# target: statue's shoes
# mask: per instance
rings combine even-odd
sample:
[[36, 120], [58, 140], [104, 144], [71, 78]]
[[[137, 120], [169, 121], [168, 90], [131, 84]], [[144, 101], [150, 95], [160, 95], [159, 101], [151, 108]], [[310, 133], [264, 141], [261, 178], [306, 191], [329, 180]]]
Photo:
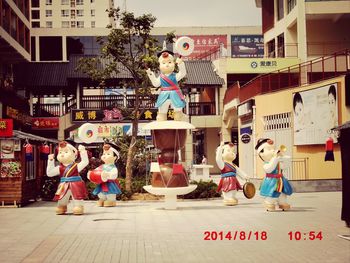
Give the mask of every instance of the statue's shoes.
[[238, 204], [238, 200], [236, 199], [224, 199], [224, 201], [223, 201], [226, 206], [234, 206]]
[[273, 204], [266, 204], [265, 202], [265, 206], [266, 210], [270, 212], [271, 211], [275, 211], [275, 205]]
[[57, 206], [56, 209], [56, 215], [62, 215], [66, 213], [67, 211], [67, 206]]
[[104, 205], [104, 200], [100, 199], [97, 201], [97, 206], [99, 207], [103, 207]]
[[279, 204], [279, 208], [283, 210], [284, 211], [290, 210], [290, 205], [286, 203], [287, 204]]
[[84, 207], [80, 205], [81, 206], [77, 206], [73, 208], [73, 214], [76, 215], [80, 215], [84, 214]]
[[115, 201], [108, 200], [104, 201], [104, 207], [115, 207], [116, 205], [116, 201]]

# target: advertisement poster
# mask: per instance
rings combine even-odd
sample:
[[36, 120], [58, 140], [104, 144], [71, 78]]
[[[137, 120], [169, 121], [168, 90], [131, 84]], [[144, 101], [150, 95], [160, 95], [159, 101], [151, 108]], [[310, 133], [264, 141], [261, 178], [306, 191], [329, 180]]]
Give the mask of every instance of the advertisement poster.
[[231, 49], [232, 57], [241, 58], [263, 57], [264, 55], [264, 40], [262, 35], [231, 35]]
[[329, 130], [337, 126], [338, 126], [338, 94], [337, 92], [338, 88], [337, 82], [329, 85], [301, 92], [293, 93], [293, 105], [294, 137], [294, 145], [301, 145], [324, 144], [329, 136]]
[[3, 159], [13, 159], [14, 157], [14, 140], [0, 140], [0, 158]]

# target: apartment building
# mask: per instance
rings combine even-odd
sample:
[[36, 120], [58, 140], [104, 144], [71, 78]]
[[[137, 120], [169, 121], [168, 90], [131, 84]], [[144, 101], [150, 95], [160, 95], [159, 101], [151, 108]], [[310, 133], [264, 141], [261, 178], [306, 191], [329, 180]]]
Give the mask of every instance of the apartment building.
[[114, 23], [112, 19], [108, 17], [106, 10], [114, 6], [114, 0], [31, 0], [31, 33], [32, 37], [31, 58], [32, 61], [67, 61], [71, 53], [75, 53], [83, 47], [79, 44], [82, 43], [86, 53], [95, 54], [99, 52], [99, 47], [96, 43], [96, 36], [105, 36], [110, 31], [105, 27], [109, 24]]
[[318, 57], [332, 54], [337, 51], [350, 48], [350, 36], [349, 32], [350, 14], [350, 1], [336, 0], [256, 0], [256, 5], [262, 9], [262, 28], [264, 36], [265, 55], [269, 57], [299, 57], [302, 62]]

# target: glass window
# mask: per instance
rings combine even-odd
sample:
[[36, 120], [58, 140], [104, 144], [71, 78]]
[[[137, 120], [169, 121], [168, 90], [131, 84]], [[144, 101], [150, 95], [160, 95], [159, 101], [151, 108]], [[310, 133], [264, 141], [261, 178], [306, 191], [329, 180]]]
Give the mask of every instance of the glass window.
[[94, 17], [95, 15], [95, 10], [93, 8], [91, 11], [91, 16]]
[[40, 0], [32, 0], [32, 7], [40, 7]]
[[84, 21], [77, 21], [77, 28], [84, 28]]
[[288, 0], [287, 2], [288, 8], [287, 6], [288, 10], [288, 14], [289, 13], [292, 11], [296, 4], [296, 0]]
[[46, 5], [52, 5], [52, 0], [46, 0]]
[[95, 21], [91, 21], [91, 28], [95, 28]]
[[281, 20], [284, 16], [284, 0], [278, 0], [277, 3], [277, 12], [278, 12], [277, 16], [278, 20]]
[[40, 61], [61, 61], [63, 56], [62, 47], [62, 37], [56, 36], [54, 37], [39, 37], [39, 51]]
[[62, 28], [69, 28], [70, 23], [68, 22], [70, 21], [62, 21]]
[[76, 26], [76, 22], [75, 21], [71, 21], [71, 28], [75, 28]]
[[40, 22], [32, 22], [32, 28], [40, 28]]
[[61, 16], [64, 17], [69, 17], [69, 10], [61, 10]]
[[46, 21], [46, 28], [52, 28], [52, 21]]
[[77, 15], [78, 17], [82, 17], [84, 14], [84, 10], [77, 10]]
[[69, 0], [61, 0], [61, 5], [69, 5]]
[[40, 10], [32, 10], [32, 19], [40, 19]]
[[52, 17], [52, 10], [46, 10], [46, 17]]
[[84, 5], [84, 0], [76, 0], [76, 5]]
[[75, 10], [71, 10], [71, 19], [75, 19]]

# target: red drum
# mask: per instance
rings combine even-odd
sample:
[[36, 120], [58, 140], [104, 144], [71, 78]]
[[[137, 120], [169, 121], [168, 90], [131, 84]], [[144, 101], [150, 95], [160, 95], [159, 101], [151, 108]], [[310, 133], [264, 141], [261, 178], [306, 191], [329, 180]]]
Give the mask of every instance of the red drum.
[[101, 178], [102, 169], [98, 167], [99, 168], [93, 169], [95, 170], [90, 171], [89, 178], [90, 176], [90, 181], [94, 183], [99, 184], [103, 183], [102, 179]]

